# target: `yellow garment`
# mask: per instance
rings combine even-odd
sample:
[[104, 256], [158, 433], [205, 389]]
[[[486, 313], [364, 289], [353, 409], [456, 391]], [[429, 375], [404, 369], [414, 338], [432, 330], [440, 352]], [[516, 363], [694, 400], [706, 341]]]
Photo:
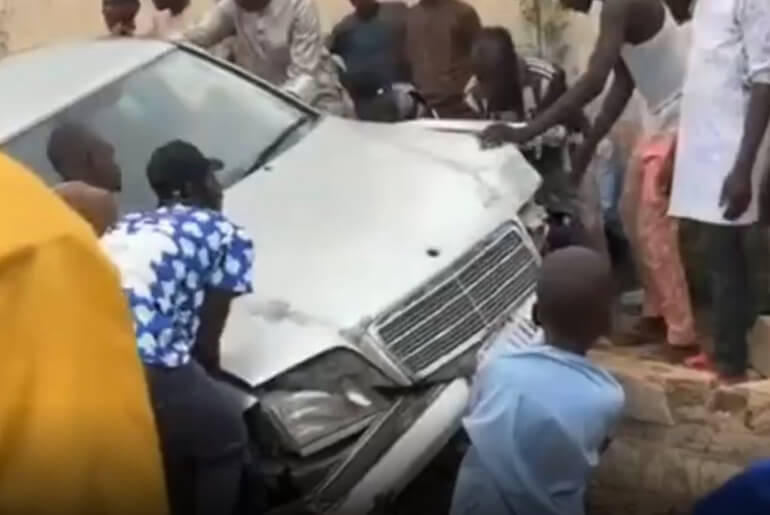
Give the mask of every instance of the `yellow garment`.
[[0, 153], [0, 355], [0, 514], [57, 515], [165, 515], [167, 510], [162, 464], [152, 411], [132, 329], [130, 314], [115, 270], [102, 253], [90, 227], [28, 171]]

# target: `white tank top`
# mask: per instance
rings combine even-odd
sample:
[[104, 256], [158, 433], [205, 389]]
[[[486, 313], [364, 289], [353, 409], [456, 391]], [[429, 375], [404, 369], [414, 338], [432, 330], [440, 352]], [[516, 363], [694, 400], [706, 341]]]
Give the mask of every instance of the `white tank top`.
[[636, 84], [637, 90], [644, 99], [651, 114], [656, 117], [667, 111], [672, 104], [678, 104], [685, 78], [687, 65], [687, 53], [689, 45], [689, 32], [677, 24], [667, 7], [664, 5], [665, 16], [662, 28], [649, 40], [638, 45], [624, 44], [621, 54]]

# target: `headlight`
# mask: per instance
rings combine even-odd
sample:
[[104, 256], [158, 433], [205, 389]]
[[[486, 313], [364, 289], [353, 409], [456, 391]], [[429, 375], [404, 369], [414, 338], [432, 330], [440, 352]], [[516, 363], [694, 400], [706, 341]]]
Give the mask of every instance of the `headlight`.
[[[298, 381], [300, 373], [296, 370], [289, 373], [284, 381], [277, 380], [274, 389], [268, 387], [268, 391], [260, 396], [262, 411], [275, 429], [285, 448], [305, 457], [357, 433], [366, 428], [376, 416], [388, 408], [389, 402], [372, 388], [365, 385], [367, 373], [362, 377], [356, 369], [370, 366], [355, 356], [360, 366], [351, 368], [340, 366], [339, 351], [318, 358], [314, 363], [301, 366], [303, 380]], [[330, 365], [336, 362], [336, 380], [329, 376]], [[299, 389], [297, 382], [304, 383]]]

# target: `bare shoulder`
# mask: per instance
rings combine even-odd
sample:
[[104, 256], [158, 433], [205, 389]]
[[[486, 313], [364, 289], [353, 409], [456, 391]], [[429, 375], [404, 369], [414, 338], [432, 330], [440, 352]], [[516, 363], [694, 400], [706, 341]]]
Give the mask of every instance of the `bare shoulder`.
[[[603, 3], [600, 15], [600, 23], [604, 29], [608, 23], [615, 25], [619, 23], [625, 23], [636, 7], [636, 4], [640, 2], [640, 0], [605, 0]], [[645, 0], [641, 0], [641, 3], [645, 3]]]
[[636, 44], [647, 39], [658, 32], [664, 21], [665, 15], [665, 9], [662, 0], [605, 0], [600, 17], [600, 23], [601, 31], [624, 32], [629, 43]]

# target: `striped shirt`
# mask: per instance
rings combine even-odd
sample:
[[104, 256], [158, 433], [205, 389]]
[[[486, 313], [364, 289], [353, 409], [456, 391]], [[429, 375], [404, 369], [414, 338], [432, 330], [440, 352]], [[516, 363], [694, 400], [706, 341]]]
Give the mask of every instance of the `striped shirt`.
[[[527, 119], [531, 120], [539, 112], [550, 105], [562, 94], [566, 91], [566, 81], [564, 71], [560, 68], [546, 60], [532, 56], [520, 58], [520, 75], [523, 85], [522, 89], [523, 103]], [[465, 101], [475, 113], [484, 118], [508, 118], [508, 113], [492, 113], [488, 111], [488, 101], [481, 93], [477, 79], [474, 75], [469, 82], [465, 89]]]

